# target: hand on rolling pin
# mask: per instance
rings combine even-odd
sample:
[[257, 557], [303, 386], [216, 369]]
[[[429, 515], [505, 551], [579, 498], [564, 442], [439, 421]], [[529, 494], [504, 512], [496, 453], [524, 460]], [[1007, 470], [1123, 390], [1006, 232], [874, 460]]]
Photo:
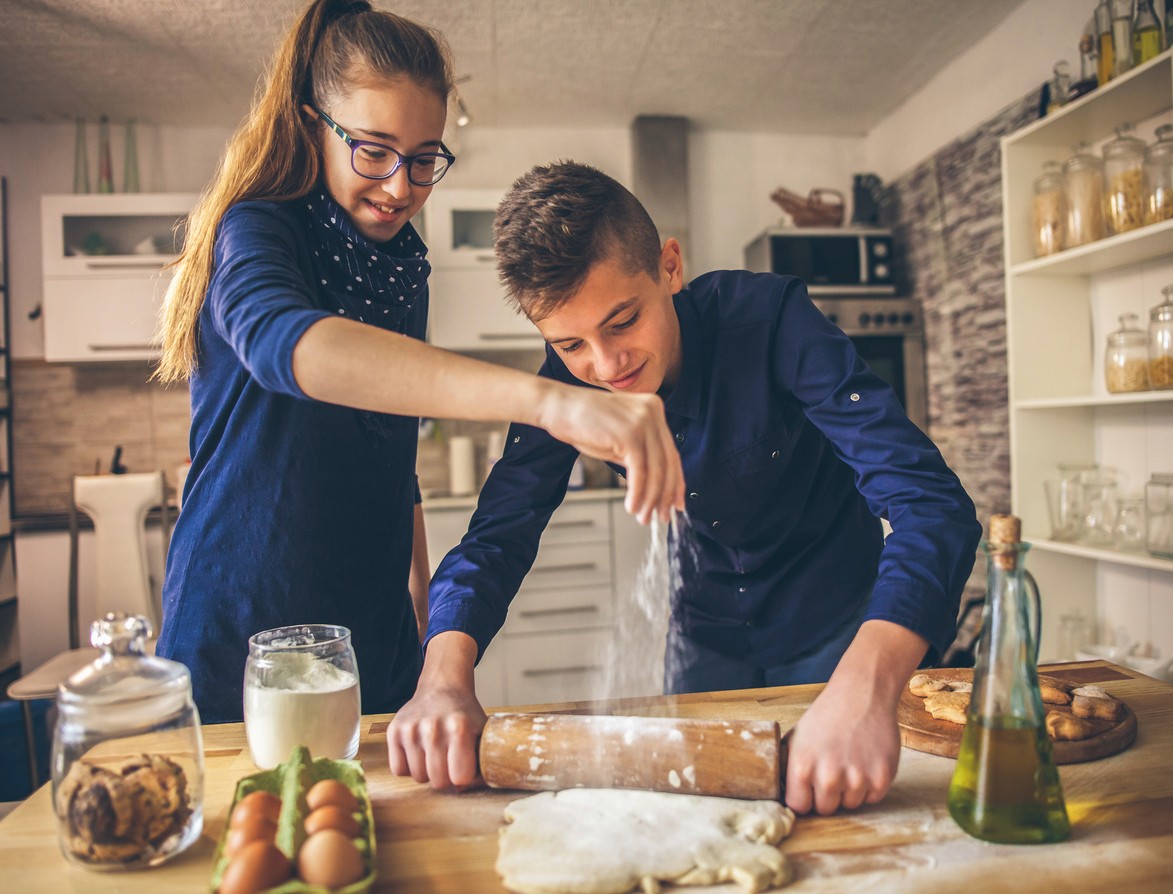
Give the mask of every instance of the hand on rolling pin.
[[794, 728], [790, 739], [785, 788], [786, 805], [800, 815], [814, 810], [823, 815], [831, 814], [841, 807], [849, 809], [882, 801], [896, 775], [901, 746], [897, 720], [897, 705], [904, 686], [927, 649], [927, 641], [911, 631], [886, 621], [866, 620], [826, 686]]
[[430, 642], [416, 692], [394, 717], [387, 731], [388, 756], [391, 772], [400, 776], [410, 776], [418, 782], [430, 782], [434, 788], [462, 790], [480, 782], [477, 764], [477, 743], [487, 718], [474, 692], [473, 669], [478, 646], [471, 637], [457, 631], [437, 634]]

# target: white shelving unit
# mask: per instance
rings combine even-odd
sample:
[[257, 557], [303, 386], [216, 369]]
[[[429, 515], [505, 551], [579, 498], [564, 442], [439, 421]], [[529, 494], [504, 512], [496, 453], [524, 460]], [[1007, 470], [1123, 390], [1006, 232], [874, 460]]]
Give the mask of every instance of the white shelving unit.
[[1033, 182], [1047, 160], [1065, 161], [1079, 142], [1088, 142], [1096, 152], [1124, 121], [1137, 125], [1137, 134], [1151, 142], [1153, 127], [1173, 119], [1173, 53], [1167, 52], [1064, 108], [1002, 139], [1002, 167], [1006, 284], [1012, 508], [1023, 520], [1024, 538], [1035, 546], [1028, 563], [1039, 581], [1044, 600], [1043, 655], [1060, 658], [1057, 635], [1061, 615], [1074, 611], [1097, 623], [1104, 637], [1123, 627], [1133, 639], [1167, 654], [1173, 649], [1173, 559], [1052, 540], [1043, 481], [1057, 477], [1060, 462], [1096, 462], [1121, 470], [1123, 491], [1140, 493], [1151, 472], [1173, 470], [1173, 391], [1117, 395], [1107, 392], [1103, 379], [1103, 348], [1121, 313], [1134, 312], [1147, 324], [1149, 307], [1161, 302], [1161, 288], [1173, 280], [1173, 220], [1157, 223], [1043, 258], [1033, 258], [1030, 215]]

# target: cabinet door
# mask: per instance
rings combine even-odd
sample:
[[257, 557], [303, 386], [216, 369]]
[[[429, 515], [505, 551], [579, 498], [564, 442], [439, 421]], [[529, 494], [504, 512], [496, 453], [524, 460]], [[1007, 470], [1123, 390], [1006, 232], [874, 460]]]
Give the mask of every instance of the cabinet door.
[[609, 542], [611, 534], [608, 504], [602, 500], [593, 502], [565, 502], [554, 512], [542, 536], [542, 546], [566, 543]]
[[613, 594], [612, 588], [608, 586], [541, 589], [523, 587], [511, 604], [503, 632], [507, 634], [579, 629], [589, 627], [605, 626], [611, 623]]
[[511, 705], [524, 705], [608, 697], [609, 687], [606, 660], [610, 631], [604, 630], [510, 636], [505, 639], [506, 694]]
[[429, 281], [429, 342], [450, 350], [540, 349], [545, 343], [535, 326], [508, 303], [491, 262], [482, 268], [450, 269], [434, 266]]
[[158, 357], [157, 325], [159, 308], [170, 278], [170, 272], [160, 272], [154, 275], [78, 277], [50, 277], [44, 281], [44, 316], [45, 360], [52, 361], [136, 360]]

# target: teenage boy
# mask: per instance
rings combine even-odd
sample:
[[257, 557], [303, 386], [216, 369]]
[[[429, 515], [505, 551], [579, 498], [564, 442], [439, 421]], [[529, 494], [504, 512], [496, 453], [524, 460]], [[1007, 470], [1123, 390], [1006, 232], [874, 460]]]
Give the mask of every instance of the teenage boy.
[[[639, 200], [613, 179], [586, 165], [567, 162], [535, 168], [516, 182], [496, 212], [495, 241], [499, 272], [510, 297], [535, 324], [548, 343], [541, 375], [584, 386], [661, 395], [685, 470], [687, 511], [697, 546], [695, 565], [672, 598], [665, 687], [670, 694], [829, 681], [793, 731], [786, 781], [786, 804], [798, 812], [827, 813], [881, 800], [895, 775], [900, 747], [895, 708], [906, 681], [927, 654], [938, 656], [953, 639], [960, 593], [973, 565], [981, 531], [972, 502], [931, 441], [907, 418], [891, 389], [862, 363], [848, 338], [819, 313], [798, 278], [738, 271], [715, 271], [684, 285], [681, 247], [673, 237], [663, 241]], [[475, 742], [485, 719], [473, 686], [473, 665], [498, 629], [536, 554], [541, 533], [565, 494], [576, 451], [535, 428], [513, 425], [503, 457], [493, 466], [464, 540], [443, 561], [431, 583], [427, 653], [418, 688], [387, 731], [391, 770], [441, 788], [468, 786], [476, 779]], [[880, 518], [893, 527], [885, 543]]]

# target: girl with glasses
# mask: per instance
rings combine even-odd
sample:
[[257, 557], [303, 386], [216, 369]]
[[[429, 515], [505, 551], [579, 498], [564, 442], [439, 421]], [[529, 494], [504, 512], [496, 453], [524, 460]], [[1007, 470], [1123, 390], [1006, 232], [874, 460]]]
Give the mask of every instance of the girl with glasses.
[[364, 713], [396, 711], [414, 692], [421, 660], [421, 632], [426, 627], [428, 566], [415, 468], [418, 416], [516, 422], [542, 428], [590, 455], [628, 467], [628, 508], [644, 520], [682, 506], [684, 479], [659, 398], [588, 391], [435, 349], [424, 343], [428, 305], [426, 248], [410, 222], [454, 159], [441, 141], [453, 76], [443, 38], [426, 27], [359, 2], [314, 0], [285, 38], [254, 107], [228, 146], [219, 170], [189, 218], [186, 241], [165, 305], [160, 380], [191, 382], [191, 466], [168, 558], [159, 652], [190, 667], [197, 704], [206, 722], [236, 721], [242, 717], [242, 682], [249, 635], [284, 625], [324, 622], [350, 627], [358, 660]]

